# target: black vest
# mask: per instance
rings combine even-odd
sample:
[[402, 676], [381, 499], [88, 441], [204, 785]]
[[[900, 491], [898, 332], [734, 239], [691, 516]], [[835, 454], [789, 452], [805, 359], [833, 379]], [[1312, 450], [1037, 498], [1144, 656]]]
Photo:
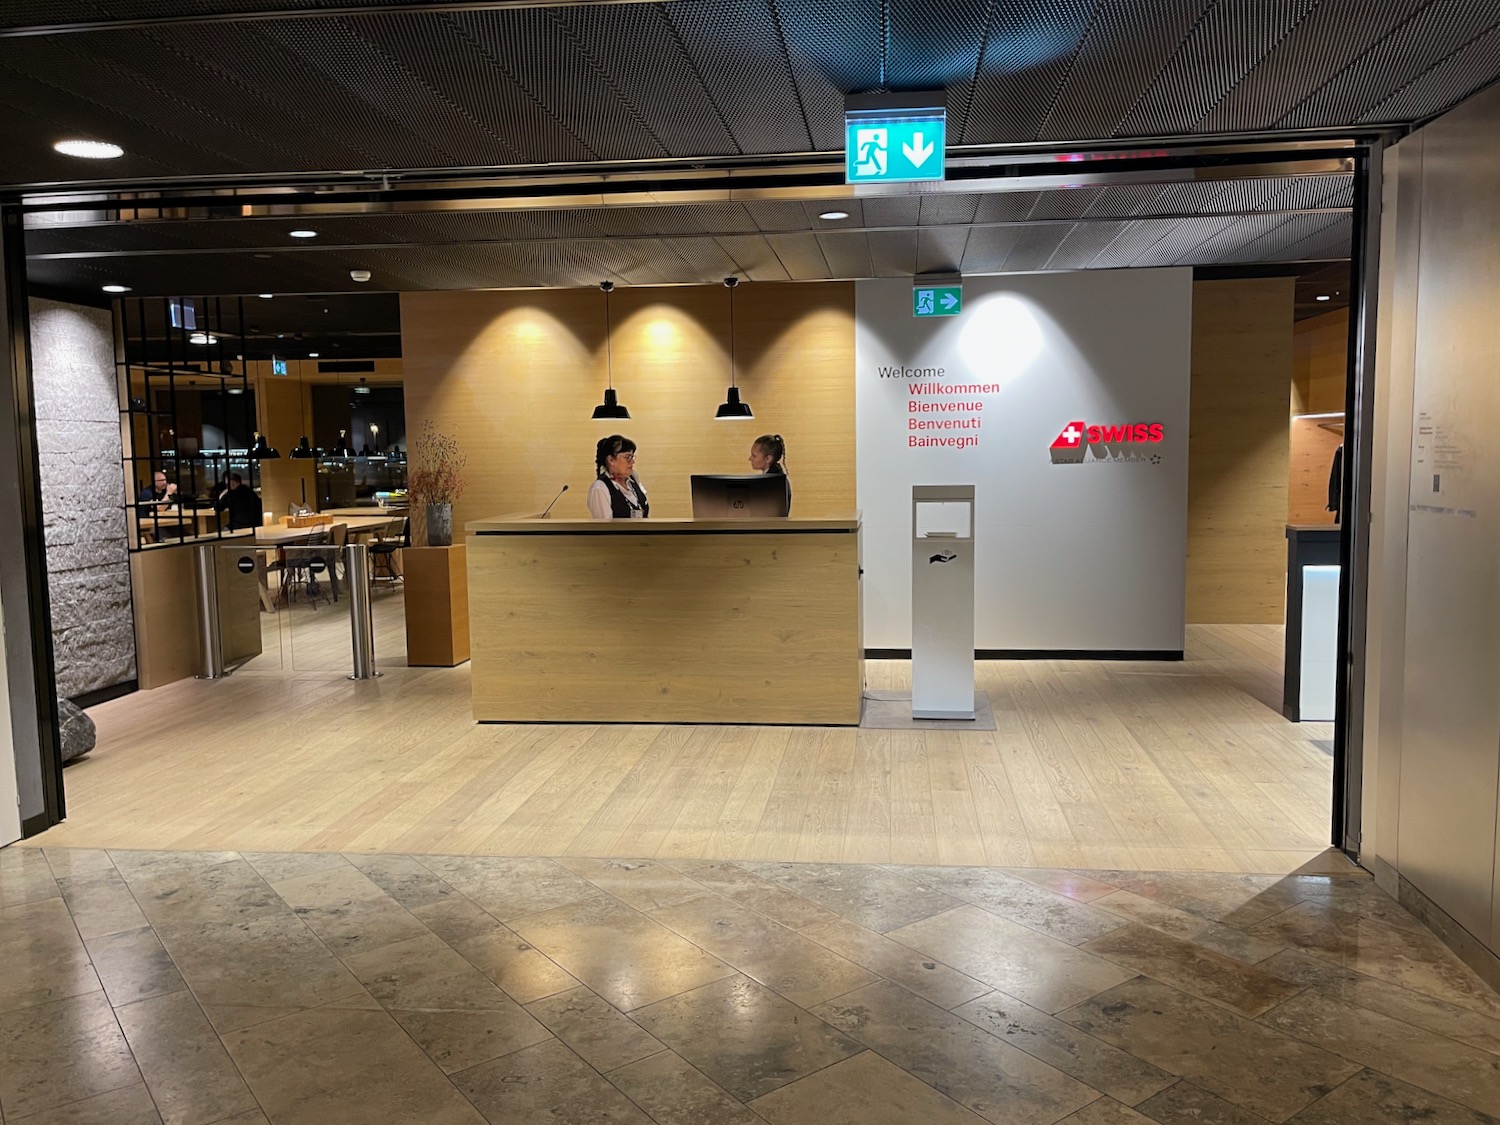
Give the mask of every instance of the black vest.
[[[632, 506], [622, 489], [606, 478], [606, 485], [611, 504], [612, 515], [614, 519], [632, 519]], [[641, 504], [642, 517], [649, 517], [649, 501], [646, 492], [638, 479], [632, 476], [631, 481]]]

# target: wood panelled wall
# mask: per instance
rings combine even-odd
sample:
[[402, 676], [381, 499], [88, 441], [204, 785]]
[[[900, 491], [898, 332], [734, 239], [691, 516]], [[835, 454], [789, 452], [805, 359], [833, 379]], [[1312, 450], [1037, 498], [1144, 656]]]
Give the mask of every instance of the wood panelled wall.
[[1188, 623], [1281, 623], [1284, 617], [1288, 456], [1287, 404], [1293, 369], [1294, 278], [1205, 280], [1194, 283], [1189, 469], [1187, 616]]
[[406, 293], [401, 298], [406, 408], [410, 441], [415, 445], [425, 420], [458, 440], [468, 459], [466, 493], [453, 511], [456, 527], [478, 518], [540, 510], [565, 483], [570, 489], [553, 510], [559, 517], [586, 518], [585, 492], [595, 477], [594, 448], [599, 437], [622, 432], [639, 444], [638, 474], [649, 492], [653, 516], [690, 516], [690, 474], [747, 472], [751, 440], [764, 432], [780, 432], [787, 443], [796, 515], [840, 515], [854, 511], [854, 285], [847, 283], [806, 284], [742, 284], [735, 292], [735, 363], [742, 394], [756, 412], [753, 421], [716, 422], [713, 411], [725, 398], [730, 366], [728, 292], [722, 287], [621, 288], [610, 296], [613, 382], [632, 419], [597, 423], [590, 416], [606, 385], [605, 297], [597, 289]]
[[[317, 371], [318, 360], [289, 359], [287, 376], [274, 376], [270, 361], [252, 361], [247, 364], [248, 374], [256, 393], [257, 425], [271, 445], [287, 458], [303, 435], [313, 436], [311, 386], [337, 383], [349, 386], [357, 385], [361, 377], [357, 374], [324, 374]], [[370, 384], [390, 385], [402, 383], [403, 364], [401, 359], [374, 359], [375, 372], [365, 377]]]
[[1295, 417], [1299, 415], [1343, 412], [1347, 371], [1348, 313], [1347, 308], [1297, 322], [1294, 332], [1294, 375], [1291, 400], [1290, 468], [1288, 522], [1302, 524], [1333, 523], [1333, 513], [1327, 511], [1328, 481], [1334, 452], [1342, 440], [1342, 433], [1330, 425], [1337, 420]]

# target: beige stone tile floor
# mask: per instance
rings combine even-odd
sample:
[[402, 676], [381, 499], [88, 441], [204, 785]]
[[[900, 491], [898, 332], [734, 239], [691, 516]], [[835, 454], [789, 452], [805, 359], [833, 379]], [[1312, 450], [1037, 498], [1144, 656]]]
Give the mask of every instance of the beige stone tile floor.
[[1001, 1125], [1475, 1124], [1500, 1121], [1500, 999], [1356, 869], [1330, 857], [1316, 872], [1274, 876], [836, 864], [8, 848], [0, 851], [0, 1123], [7, 1125], [421, 1124], [860, 1125], [992, 1122]]

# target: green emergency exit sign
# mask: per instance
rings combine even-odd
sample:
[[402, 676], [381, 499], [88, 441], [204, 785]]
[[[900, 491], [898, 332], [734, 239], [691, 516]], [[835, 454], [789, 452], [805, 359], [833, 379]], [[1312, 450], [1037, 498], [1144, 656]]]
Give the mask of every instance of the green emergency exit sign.
[[913, 288], [913, 315], [917, 318], [951, 316], [958, 315], [962, 307], [962, 286], [934, 286]]
[[[852, 97], [846, 101], [846, 184], [938, 181], [944, 179], [946, 132], [946, 111], [940, 92], [935, 95], [891, 95]], [[906, 104], [865, 106], [872, 100], [878, 102], [901, 101]]]

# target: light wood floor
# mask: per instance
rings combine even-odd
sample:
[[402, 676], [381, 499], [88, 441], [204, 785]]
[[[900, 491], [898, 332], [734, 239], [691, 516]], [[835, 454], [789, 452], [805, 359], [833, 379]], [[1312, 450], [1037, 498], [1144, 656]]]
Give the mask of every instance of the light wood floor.
[[[1192, 627], [1184, 663], [986, 662], [978, 679], [993, 701], [999, 730], [923, 732], [806, 728], [655, 726], [477, 726], [469, 719], [467, 670], [390, 667], [380, 680], [352, 684], [336, 671], [247, 670], [219, 682], [188, 681], [98, 706], [99, 748], [65, 771], [69, 819], [32, 844], [133, 848], [704, 858], [1266, 872], [1291, 872], [1326, 848], [1331, 783], [1330, 724], [1289, 724], [1279, 715], [1281, 636], [1272, 626]], [[905, 662], [871, 662], [870, 688], [909, 687]], [[328, 652], [347, 651], [346, 616], [325, 615]], [[381, 636], [393, 635], [397, 595], [378, 604]]]

